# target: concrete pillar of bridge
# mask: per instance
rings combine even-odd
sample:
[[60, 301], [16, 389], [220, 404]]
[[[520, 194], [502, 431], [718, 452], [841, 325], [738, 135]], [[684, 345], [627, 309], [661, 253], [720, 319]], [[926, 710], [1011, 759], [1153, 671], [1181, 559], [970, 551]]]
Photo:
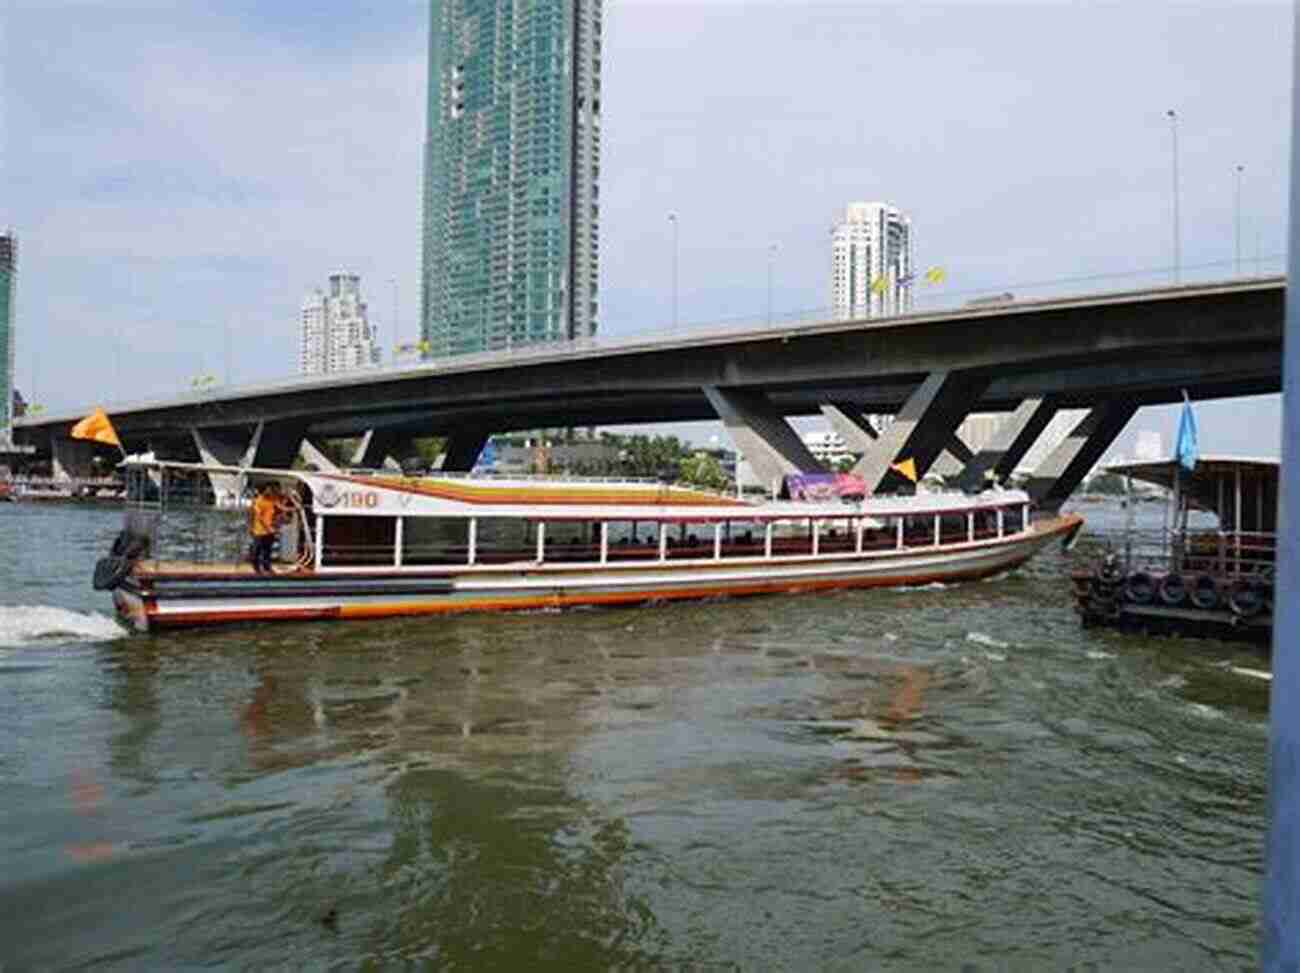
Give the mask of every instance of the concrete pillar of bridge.
[[[868, 420], [860, 407], [848, 402], [838, 401], [819, 406], [823, 415], [836, 433], [843, 439], [850, 450], [864, 455], [880, 435]], [[956, 475], [972, 457], [972, 452], [955, 433], [931, 469], [946, 477]]]
[[758, 480], [767, 485], [774, 484], [788, 474], [825, 472], [824, 467], [816, 460], [795, 431], [762, 392], [712, 386], [706, 386], [703, 390], [726, 428], [739, 451], [752, 467]]
[[1006, 480], [1040, 436], [1058, 410], [1056, 402], [1046, 398], [1030, 398], [1025, 400], [999, 424], [991, 441], [968, 461], [959, 476], [958, 483], [963, 490], [977, 491], [985, 486], [990, 473], [999, 482]]
[[464, 428], [453, 432], [447, 439], [442, 463], [440, 469], [444, 472], [471, 472], [491, 433], [480, 428]]
[[[256, 446], [250, 436], [240, 430], [222, 430], [192, 428], [190, 433], [202, 464], [242, 468], [253, 465], [252, 461]], [[218, 502], [227, 505], [234, 503], [239, 495], [241, 487], [239, 473], [209, 472], [208, 478]]]
[[941, 453], [954, 441], [956, 428], [976, 404], [988, 385], [989, 379], [959, 372], [937, 371], [927, 376], [917, 387], [876, 442], [866, 452], [852, 471], [865, 479], [869, 490], [874, 493], [900, 489], [907, 481], [890, 467], [896, 463], [910, 459], [914, 462], [919, 476], [928, 472]]
[[75, 480], [88, 479], [95, 475], [95, 467], [93, 462], [96, 452], [93, 442], [82, 440], [74, 440], [55, 436], [51, 438], [52, 475], [55, 480], [65, 482]]
[[858, 453], [864, 453], [871, 447], [879, 435], [857, 404], [844, 401], [834, 401], [820, 405], [820, 410], [833, 431], [843, 439], [849, 450]]
[[307, 466], [322, 472], [339, 472], [339, 467], [314, 443], [308, 438], [303, 438], [299, 450], [299, 456]]
[[1091, 408], [1065, 438], [1036, 468], [1025, 488], [1040, 509], [1056, 512], [1118, 436], [1137, 410], [1137, 403], [1124, 399], [1117, 399]]
[[252, 455], [251, 466], [268, 469], [288, 469], [299, 455], [306, 436], [307, 423], [295, 420], [274, 422], [259, 421], [254, 429], [251, 445]]
[[373, 470], [383, 468], [397, 470], [401, 468], [397, 457], [403, 453], [409, 445], [411, 436], [388, 429], [370, 429], [363, 436], [352, 456], [350, 466]]

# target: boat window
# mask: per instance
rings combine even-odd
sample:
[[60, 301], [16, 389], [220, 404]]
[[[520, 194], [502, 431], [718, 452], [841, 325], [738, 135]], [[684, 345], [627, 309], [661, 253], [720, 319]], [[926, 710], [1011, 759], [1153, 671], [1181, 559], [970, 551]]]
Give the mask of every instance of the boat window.
[[395, 559], [396, 519], [392, 517], [375, 517], [340, 515], [332, 515], [324, 518], [323, 528], [324, 532], [321, 566], [330, 567], [392, 565]]
[[853, 553], [856, 549], [856, 525], [855, 518], [828, 518], [820, 522], [818, 548], [819, 554]]
[[941, 544], [965, 543], [968, 537], [968, 530], [967, 517], [965, 513], [949, 513], [941, 516]]
[[519, 518], [477, 518], [476, 563], [487, 564], [535, 560], [537, 555], [536, 541], [537, 527], [535, 522]]
[[974, 511], [975, 540], [994, 538], [998, 537], [997, 515], [995, 510], [986, 509]]
[[465, 564], [468, 560], [469, 519], [457, 518], [405, 517], [403, 525], [402, 565], [424, 565]]
[[608, 525], [608, 561], [612, 563], [633, 560], [659, 560], [659, 526], [658, 522], [638, 521], [611, 521]]
[[765, 524], [760, 521], [747, 520], [743, 521], [729, 521], [723, 525], [722, 558], [742, 558], [763, 557], [765, 550]]
[[692, 521], [667, 524], [663, 525], [667, 533], [667, 559], [672, 560], [712, 558], [714, 553], [714, 523], [705, 521]]
[[930, 547], [934, 545], [934, 515], [930, 514], [908, 516], [904, 517], [904, 546], [909, 548], [920, 547]]
[[544, 560], [548, 562], [591, 562], [600, 560], [600, 522], [582, 521], [546, 521], [544, 533]]
[[892, 516], [880, 518], [875, 518], [875, 527], [870, 520], [863, 534], [863, 551], [894, 549], [897, 545], [897, 523], [899, 518]]
[[812, 521], [807, 518], [777, 520], [773, 524], [773, 536], [772, 553], [774, 557], [795, 556], [808, 555], [812, 553]]
[[1004, 508], [1004, 533], [1008, 534], [1021, 532], [1024, 528], [1023, 519], [1023, 507], [1020, 505]]

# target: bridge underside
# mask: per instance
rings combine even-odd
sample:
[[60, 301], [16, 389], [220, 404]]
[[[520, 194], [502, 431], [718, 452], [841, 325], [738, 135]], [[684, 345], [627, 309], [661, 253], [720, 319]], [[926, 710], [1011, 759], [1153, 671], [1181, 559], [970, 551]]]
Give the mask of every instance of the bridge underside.
[[[827, 405], [852, 403], [850, 411], [894, 415], [907, 422], [864, 450], [862, 466], [883, 489], [895, 482], [880, 471], [909, 452], [923, 469], [962, 470], [967, 485], [1005, 469], [1007, 455], [1021, 452], [1045, 412], [1080, 409], [1093, 416], [1074, 458], [1057, 456], [1055, 484], [1037, 489], [1046, 505], [1055, 502], [1088, 456], [1100, 455], [1124, 426], [1116, 417], [1147, 405], [1248, 395], [1279, 392], [1284, 288], [1280, 280], [1260, 280], [880, 321], [840, 322], [744, 335], [694, 336], [687, 341], [423, 366], [400, 373], [234, 392], [211, 401], [156, 405], [113, 416], [127, 448], [163, 448], [197, 458], [195, 443], [227, 444], [226, 454], [241, 456], [257, 438], [254, 461], [291, 459], [302, 441], [366, 436], [364, 465], [376, 465], [413, 436], [448, 436], [448, 461], [460, 469], [472, 463], [487, 434], [517, 430], [723, 419], [748, 458], [775, 471], [815, 467], [795, 448], [784, 417], [820, 414]], [[1000, 430], [999, 456], [973, 455], [950, 433], [968, 412], [1003, 412], [1023, 425]], [[48, 452], [76, 417], [19, 424], [18, 437]]]

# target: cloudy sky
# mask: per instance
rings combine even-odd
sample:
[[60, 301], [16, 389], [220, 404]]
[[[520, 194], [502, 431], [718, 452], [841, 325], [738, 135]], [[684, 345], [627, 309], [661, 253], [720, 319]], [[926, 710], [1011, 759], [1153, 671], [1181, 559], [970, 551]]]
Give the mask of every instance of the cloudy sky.
[[[1105, 280], [1051, 287], [1053, 280], [1113, 275], [1115, 288], [1167, 277], [1172, 260], [1170, 107], [1179, 112], [1183, 278], [1231, 275], [1236, 257], [1235, 166], [1244, 165], [1240, 210], [1243, 271], [1279, 272], [1285, 255], [1293, 17], [1292, 3], [1038, 3], [605, 0], [601, 258], [602, 333], [615, 336], [658, 329], [671, 319], [672, 211], [680, 217], [680, 320], [685, 324], [765, 315], [770, 248], [776, 313], [823, 308], [829, 301], [829, 226], [848, 200], [891, 200], [913, 216], [919, 263], [948, 269], [942, 301], [1003, 289], [1023, 295], [1108, 286]], [[50, 409], [174, 394], [205, 372], [237, 383], [293, 373], [300, 301], [337, 268], [359, 272], [385, 346], [417, 331], [421, 161], [428, 12], [427, 0], [210, 0], [0, 0], [5, 97], [0, 102], [0, 220], [21, 236], [18, 387]], [[1274, 397], [1201, 407], [1203, 449], [1276, 454], [1280, 413]], [[1140, 412], [1120, 446], [1145, 426], [1171, 435], [1177, 417], [1168, 409]]]

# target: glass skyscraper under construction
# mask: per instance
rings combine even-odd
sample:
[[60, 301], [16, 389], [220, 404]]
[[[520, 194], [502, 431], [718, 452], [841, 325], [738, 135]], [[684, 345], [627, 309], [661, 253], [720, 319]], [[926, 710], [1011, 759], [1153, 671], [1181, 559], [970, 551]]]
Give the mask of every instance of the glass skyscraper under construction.
[[423, 213], [422, 336], [426, 356], [438, 357], [572, 339], [594, 334], [597, 321], [601, 30], [601, 0], [431, 0]]

